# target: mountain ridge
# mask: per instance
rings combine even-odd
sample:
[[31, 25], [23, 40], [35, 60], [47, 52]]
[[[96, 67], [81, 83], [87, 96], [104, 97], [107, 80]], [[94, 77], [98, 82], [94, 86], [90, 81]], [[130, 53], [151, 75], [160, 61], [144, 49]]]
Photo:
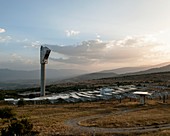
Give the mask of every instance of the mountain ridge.
[[169, 72], [170, 70], [170, 64], [165, 66], [154, 68], [153, 68], [146, 70], [132, 73], [127, 73], [122, 75], [138, 75], [145, 74], [156, 73], [165, 72]]
[[[40, 79], [40, 70], [32, 70], [28, 71], [20, 70], [2, 69], [0, 69], [0, 81], [6, 81], [23, 80], [36, 80]], [[55, 79], [60, 80], [58, 79], [63, 79], [76, 76], [87, 73], [86, 71], [75, 69], [77, 70], [73, 69], [57, 69], [59, 70], [51, 69], [46, 69], [46, 78], [49, 79]]]
[[[125, 71], [123, 70], [131, 71], [135, 71], [137, 67], [128, 67], [117, 69], [107, 70], [96, 72], [91, 73], [87, 73], [87, 71], [78, 70], [70, 69], [61, 69], [57, 70], [53, 69], [47, 69], [46, 72], [46, 78], [47, 84], [55, 84], [65, 82], [77, 82], [87, 80], [99, 79], [104, 78], [119, 77], [124, 76], [139, 75], [152, 73], [169, 72], [170, 72], [170, 65], [166, 65], [166, 66], [151, 68], [146, 70], [142, 70], [137, 72], [131, 72], [122, 74], [117, 74], [119, 71], [119, 73], [123, 73]], [[30, 71], [24, 71], [5, 69], [0, 69], [0, 89], [6, 89], [10, 88], [11, 89], [22, 88], [27, 87], [27, 88], [34, 85], [35, 86], [39, 86], [40, 80], [40, 70], [33, 70], [30, 74]], [[139, 70], [144, 68], [145, 69], [147, 67], [139, 67], [138, 71]], [[118, 71], [117, 72], [117, 73], [114, 72]], [[14, 72], [13, 74], [11, 73]]]
[[93, 73], [89, 73], [84, 75], [82, 75], [72, 78], [68, 80], [66, 78], [66, 81], [74, 81], [89, 80], [96, 79], [105, 78], [116, 77], [120, 76], [118, 77], [124, 76], [137, 75], [148, 74], [153, 73], [168, 72], [170, 71], [170, 65], [167, 65], [165, 66], [153, 68], [150, 68], [150, 69], [146, 67], [138, 67], [141, 69], [145, 69], [147, 70], [143, 70], [135, 72], [131, 72], [122, 74], [118, 74], [118, 73], [122, 73], [121, 69], [122, 70], [123, 70], [127, 68], [129, 68], [129, 71], [133, 71], [136, 70], [137, 67], [128, 67], [116, 69], [110, 70], [106, 70]]

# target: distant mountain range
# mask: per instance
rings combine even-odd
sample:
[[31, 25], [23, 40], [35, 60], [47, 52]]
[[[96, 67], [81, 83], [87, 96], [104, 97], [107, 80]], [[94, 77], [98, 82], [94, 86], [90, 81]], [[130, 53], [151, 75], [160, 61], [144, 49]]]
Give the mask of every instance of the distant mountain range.
[[[40, 79], [40, 70], [25, 71], [17, 70], [4, 69], [0, 69], [0, 82], [5, 81], [11, 81], [11, 82], [19, 80], [36, 80]], [[49, 79], [60, 80], [68, 78], [73, 77], [87, 73], [86, 71], [74, 69], [61, 69], [57, 70], [53, 69], [47, 69], [46, 72], [46, 78]]]
[[137, 72], [131, 73], [127, 73], [123, 75], [137, 75], [146, 74], [155, 73], [166, 72], [170, 71], [170, 65], [166, 65], [166, 66], [156, 68], [152, 68], [147, 70]]
[[72, 82], [77, 81], [90, 80], [95, 79], [106, 78], [118, 76], [118, 74], [111, 72], [106, 73], [104, 72], [95, 72], [97, 73], [93, 73], [81, 75], [76, 77], [64, 80], [64, 82]]
[[[128, 67], [110, 70], [106, 70], [98, 72], [92, 73], [86, 73], [88, 72], [82, 70], [66, 69], [55, 70], [53, 69], [47, 69], [46, 71], [46, 75], [47, 83], [66, 82], [71, 82], [96, 79], [105, 78], [122, 76], [137, 75], [153, 73], [167, 72], [170, 71], [170, 65], [163, 66], [166, 64], [159, 64], [161, 65], [157, 65], [154, 67]], [[6, 69], [0, 69], [0, 89], [10, 89], [23, 88], [30, 87], [39, 86], [40, 80], [40, 70], [27, 71], [23, 71]]]
[[[36, 87], [40, 86], [40, 70], [25, 71], [19, 70], [1, 69], [0, 70], [0, 89], [14, 89]], [[53, 69], [47, 69], [46, 72], [46, 83], [49, 84], [54, 83], [61, 80], [70, 78], [87, 73], [86, 71], [74, 69], [61, 69], [57, 70]]]
[[74, 81], [89, 80], [96, 79], [105, 78], [121, 76], [138, 75], [144, 74], [155, 73], [166, 72], [170, 71], [170, 65], [168, 65], [164, 66], [155, 68], [150, 68], [150, 69], [147, 67], [128, 67], [116, 69], [111, 70], [107, 70], [93, 73], [81, 75], [70, 79], [65, 81]]
[[158, 68], [159, 70], [159, 67], [161, 72], [162, 69], [166, 69], [164, 67], [168, 66], [169, 64], [170, 66], [170, 62], [164, 62], [166, 63], [156, 64], [158, 65], [146, 66], [132, 67], [126, 67], [120, 68], [109, 70], [105, 70], [100, 72], [104, 73], [102, 72], [107, 73], [111, 72], [112, 74], [112, 72], [117, 74], [121, 74], [134, 73], [142, 71], [150, 70], [151, 74], [152, 73], [155, 71], [152, 72], [152, 70], [156, 68], [157, 69]]
[[146, 70], [149, 68], [147, 67], [122, 67], [124, 68], [119, 68], [111, 70], [106, 70], [99, 72], [102, 73], [110, 73], [121, 74], [132, 73], [140, 71]]

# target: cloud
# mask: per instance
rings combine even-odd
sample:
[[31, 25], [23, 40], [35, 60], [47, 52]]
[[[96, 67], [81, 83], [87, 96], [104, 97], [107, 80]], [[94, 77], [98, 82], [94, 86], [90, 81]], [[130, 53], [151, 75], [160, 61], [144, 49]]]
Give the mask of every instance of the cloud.
[[0, 36], [0, 43], [8, 42], [12, 39], [11, 36]]
[[41, 46], [41, 42], [39, 41], [34, 41], [36, 42], [32, 42], [31, 45], [31, 46], [35, 48], [39, 48]]
[[19, 70], [32, 70], [40, 68], [39, 67], [39, 63], [32, 62], [28, 60], [27, 62], [19, 61], [20, 60], [17, 60], [13, 61], [3, 61], [1, 62], [0, 60], [0, 68], [7, 68]]
[[28, 42], [30, 41], [26, 38], [21, 40], [19, 39], [17, 39], [16, 42], [21, 43]]
[[[118, 40], [103, 41], [98, 39], [92, 40], [84, 41], [76, 45], [51, 45], [45, 44], [44, 46], [49, 47], [52, 51], [50, 55], [50, 61], [48, 66], [51, 68], [68, 68], [68, 67], [80, 69], [91, 70], [95, 71], [98, 70], [122, 67], [128, 66], [132, 66], [147, 65], [155, 63], [161, 63], [170, 60], [170, 46], [159, 42], [157, 40], [153, 35], [145, 35], [143, 36], [128, 36], [122, 39]], [[36, 58], [36, 62], [33, 62], [32, 58], [28, 58], [28, 56], [23, 54], [20, 56], [17, 52], [12, 54], [8, 60], [9, 64], [3, 62], [3, 67], [8, 66], [12, 66], [19, 69], [19, 64], [22, 64], [22, 68], [27, 68], [26, 65], [33, 66], [33, 67], [38, 66], [39, 59], [38, 61]], [[22, 46], [25, 48], [30, 48], [32, 53], [32, 48], [34, 48], [34, 51], [38, 51], [39, 46], [40, 48], [41, 42], [39, 41], [29, 41], [28, 39], [17, 41], [15, 46]], [[8, 41], [12, 37], [0, 37], [0, 42]], [[5, 43], [0, 43], [3, 45]]]
[[155, 40], [150, 36], [128, 36], [121, 40], [104, 41], [106, 42], [97, 39], [95, 40], [84, 41], [81, 43], [75, 46], [71, 45], [66, 46], [52, 45], [46, 45], [54, 52], [58, 52], [56, 53], [61, 54], [66, 57], [57, 57], [51, 56], [51, 60], [59, 62], [66, 63], [81, 65], [88, 65], [101, 64], [105, 65], [109, 64], [116, 64], [114, 63], [121, 64], [119, 63], [125, 64], [129, 63], [129, 65], [134, 64], [141, 64], [141, 66], [145, 62], [149, 61], [144, 59], [148, 58], [152, 54], [152, 59], [154, 59], [154, 55], [155, 55], [155, 57], [158, 52], [158, 50], [153, 50], [156, 48], [162, 45]]
[[6, 30], [2, 28], [0, 28], [0, 33], [2, 33], [6, 32]]
[[12, 54], [11, 55], [10, 62], [19, 62], [25, 64], [30, 65], [34, 62], [30, 59], [29, 59], [17, 54], [18, 53], [14, 53]]
[[101, 37], [100, 35], [96, 33], [97, 40], [98, 39], [102, 38]]
[[79, 65], [86, 64], [90, 64], [91, 62], [86, 58], [79, 57], [75, 57], [73, 56], [74, 57], [64, 58], [51, 58], [50, 56], [50, 60], [51, 60], [59, 62], [73, 64], [81, 64]]
[[25, 39], [22, 41], [21, 42], [25, 43], [24, 48], [36, 48], [37, 49], [38, 47], [39, 49], [42, 44], [40, 41], [34, 41], [32, 42], [27, 39]]
[[39, 64], [38, 62], [40, 61], [32, 59], [27, 57], [23, 55], [17, 54], [19, 53], [14, 53], [10, 54], [10, 56], [5, 53], [6, 54], [0, 54], [1, 59], [3, 57], [5, 57], [5, 61], [4, 59], [2, 60], [0, 60], [0, 68], [8, 68], [12, 69], [25, 70], [37, 69], [39, 68]]
[[80, 34], [80, 31], [71, 30], [67, 30], [65, 31], [67, 36], [68, 37], [75, 36]]
[[18, 60], [23, 61], [23, 58], [19, 55], [15, 53], [14, 52], [11, 56], [11, 61], [13, 61]]

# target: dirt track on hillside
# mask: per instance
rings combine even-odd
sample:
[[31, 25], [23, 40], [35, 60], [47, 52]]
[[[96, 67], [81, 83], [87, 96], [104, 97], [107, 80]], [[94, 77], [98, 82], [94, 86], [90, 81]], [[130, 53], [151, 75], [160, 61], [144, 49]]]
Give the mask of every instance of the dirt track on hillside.
[[[156, 125], [149, 126], [137, 127], [119, 128], [108, 128], [92, 127], [88, 127], [79, 125], [79, 122], [91, 119], [100, 118], [108, 115], [112, 113], [106, 113], [104, 114], [100, 114], [89, 116], [76, 118], [68, 120], [65, 123], [66, 125], [76, 130], [79, 130], [77, 131], [84, 133], [82, 132], [94, 134], [95, 133], [138, 133], [149, 132], [161, 130], [170, 129], [170, 123], [166, 124]], [[119, 111], [114, 113], [115, 115], [122, 114], [135, 111], [141, 110], [141, 108], [136, 108], [134, 109], [122, 109]], [[150, 109], [149, 107], [148, 109]]]

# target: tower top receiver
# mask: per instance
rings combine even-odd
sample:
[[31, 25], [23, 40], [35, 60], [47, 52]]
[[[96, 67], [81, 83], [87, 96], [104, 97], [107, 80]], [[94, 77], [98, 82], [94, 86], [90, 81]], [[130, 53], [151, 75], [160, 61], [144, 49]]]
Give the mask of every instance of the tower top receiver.
[[47, 64], [48, 62], [48, 58], [50, 54], [51, 50], [47, 47], [45, 47], [41, 46], [40, 51], [40, 64]]

